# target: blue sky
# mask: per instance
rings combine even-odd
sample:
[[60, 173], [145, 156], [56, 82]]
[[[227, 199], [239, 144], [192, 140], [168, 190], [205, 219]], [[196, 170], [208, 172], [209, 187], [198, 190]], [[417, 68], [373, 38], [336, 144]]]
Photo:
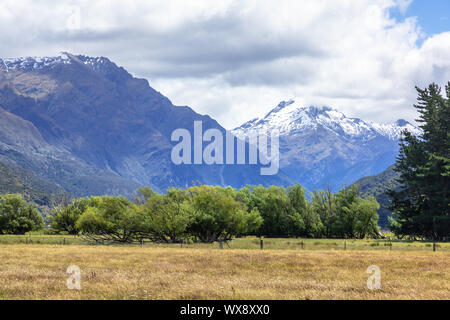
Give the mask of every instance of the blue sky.
[[396, 8], [391, 11], [391, 15], [399, 21], [403, 21], [406, 17], [417, 17], [418, 23], [422, 30], [426, 38], [434, 34], [438, 34], [443, 32], [450, 31], [450, 0], [413, 0], [409, 5], [404, 13], [400, 12], [400, 8]]

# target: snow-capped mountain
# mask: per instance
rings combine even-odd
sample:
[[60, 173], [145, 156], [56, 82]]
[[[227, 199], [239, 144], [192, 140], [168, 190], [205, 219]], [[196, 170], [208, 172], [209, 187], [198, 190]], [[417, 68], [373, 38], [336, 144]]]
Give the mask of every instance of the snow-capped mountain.
[[357, 118], [349, 118], [337, 110], [326, 106], [318, 107], [312, 106], [304, 107], [295, 102], [295, 98], [287, 101], [283, 101], [263, 118], [256, 118], [233, 130], [233, 133], [241, 137], [257, 131], [267, 131], [278, 130], [281, 136], [316, 130], [320, 127], [327, 129], [336, 134], [350, 138], [357, 138], [366, 141], [373, 139], [378, 135], [383, 136], [391, 140], [397, 140], [404, 129], [416, 134], [420, 131], [407, 121], [401, 119], [392, 124], [382, 124], [369, 121], [365, 121]]
[[301, 106], [294, 98], [280, 103], [263, 118], [256, 118], [231, 131], [237, 136], [241, 138], [259, 133], [278, 131], [280, 135], [280, 168], [291, 178], [311, 190], [320, 189], [330, 186], [336, 189], [352, 183], [361, 177], [379, 173], [394, 163], [398, 152], [398, 144], [401, 133], [406, 129], [414, 134], [418, 134], [421, 130], [404, 120], [399, 120], [392, 124], [383, 124], [347, 117], [337, 110], [329, 107]]
[[1, 69], [7, 72], [11, 70], [31, 71], [34, 70], [42, 70], [46, 68], [51, 68], [59, 64], [70, 64], [71, 60], [69, 56], [65, 53], [60, 53], [60, 55], [52, 57], [30, 57], [8, 58], [0, 58], [0, 69]]
[[[0, 112], [0, 123], [4, 123], [0, 128], [0, 161], [30, 170], [42, 177], [57, 183], [72, 192], [82, 195], [82, 190], [91, 194], [135, 189], [137, 184], [149, 184], [157, 190], [164, 190], [170, 186], [184, 186], [194, 181], [212, 184], [239, 186], [247, 184], [284, 185], [297, 181], [310, 190], [321, 189], [329, 185], [336, 189], [366, 176], [379, 173], [395, 162], [400, 132], [406, 129], [418, 134], [418, 129], [403, 120], [390, 124], [380, 124], [347, 117], [339, 111], [326, 107], [303, 107], [292, 99], [281, 103], [263, 118], [251, 120], [232, 132], [241, 137], [256, 131], [270, 131], [277, 128], [280, 132], [280, 174], [276, 176], [260, 177], [258, 167], [229, 165], [182, 167], [176, 166], [170, 161], [171, 134], [175, 128], [188, 128], [192, 133], [194, 120], [203, 120], [204, 129], [213, 128], [225, 131], [218, 123], [209, 117], [200, 115], [187, 107], [176, 107], [164, 96], [149, 86], [148, 80], [135, 78], [124, 69], [105, 57], [91, 57], [62, 53], [55, 57], [31, 57], [8, 59], [0, 59]], [[12, 119], [18, 124], [11, 127]]]
[[107, 58], [62, 53], [54, 57], [33, 57], [0, 59], [0, 161], [14, 167], [21, 167], [34, 173], [40, 178], [58, 185], [76, 196], [111, 194], [131, 195], [140, 185], [148, 185], [161, 192], [170, 187], [183, 187], [199, 182], [207, 184], [240, 187], [246, 184], [286, 185], [289, 179], [281, 174], [270, 176], [260, 176], [260, 167], [253, 165], [175, 165], [170, 157], [173, 144], [170, 137], [175, 129], [182, 128], [194, 132], [194, 121], [202, 121], [203, 129], [217, 129], [224, 133], [225, 129], [212, 118], [197, 113], [187, 106], [174, 106], [169, 99], [153, 89], [145, 79], [136, 78]]

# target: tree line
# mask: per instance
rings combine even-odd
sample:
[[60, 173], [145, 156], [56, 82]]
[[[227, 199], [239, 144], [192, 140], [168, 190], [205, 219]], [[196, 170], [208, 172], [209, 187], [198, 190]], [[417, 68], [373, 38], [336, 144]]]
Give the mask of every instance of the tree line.
[[148, 187], [139, 188], [137, 197], [132, 201], [122, 197], [106, 196], [74, 199], [71, 203], [56, 207], [49, 217], [53, 229], [57, 232], [82, 235], [93, 242], [107, 242], [128, 243], [148, 240], [161, 243], [178, 243], [184, 241], [210, 243], [218, 241], [228, 241], [235, 237], [250, 235], [273, 237], [350, 238], [379, 237], [377, 210], [380, 206], [373, 197], [362, 199], [356, 186], [347, 188], [335, 193], [328, 191], [316, 191], [311, 196], [311, 200], [307, 199], [304, 188], [297, 184], [288, 188], [279, 187], [247, 186], [238, 190], [231, 187], [210, 186], [206, 185], [194, 186], [184, 189], [170, 188], [166, 194], [158, 194]]

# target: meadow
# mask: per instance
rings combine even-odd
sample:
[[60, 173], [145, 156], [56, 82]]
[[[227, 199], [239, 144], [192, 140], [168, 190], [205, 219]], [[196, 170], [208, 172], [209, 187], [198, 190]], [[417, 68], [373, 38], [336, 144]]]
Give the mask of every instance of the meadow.
[[[215, 299], [291, 299], [296, 300], [319, 299], [450, 299], [450, 243], [440, 243], [435, 253], [427, 242], [393, 242], [392, 247], [386, 246], [387, 240], [286, 239], [264, 239], [264, 250], [260, 249], [259, 238], [245, 238], [233, 240], [228, 247], [225, 243], [222, 250], [215, 244], [164, 245], [151, 244], [119, 246], [107, 245], [85, 245], [79, 237], [40, 235], [22, 236], [0, 236], [0, 299]], [[81, 290], [69, 290], [65, 284], [69, 275], [65, 272], [71, 264], [81, 267]], [[371, 264], [381, 267], [381, 290], [369, 290], [366, 283], [369, 276], [366, 271]]]

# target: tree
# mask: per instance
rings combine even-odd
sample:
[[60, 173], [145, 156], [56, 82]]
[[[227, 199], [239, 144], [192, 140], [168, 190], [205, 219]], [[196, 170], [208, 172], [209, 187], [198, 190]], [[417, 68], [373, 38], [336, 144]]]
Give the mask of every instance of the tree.
[[146, 187], [142, 187], [138, 188], [137, 193], [137, 195], [135, 199], [135, 203], [138, 204], [142, 204], [146, 202], [150, 197], [156, 194], [149, 186], [144, 186]]
[[40, 230], [44, 225], [42, 216], [36, 208], [31, 204], [26, 202], [21, 195], [15, 194], [7, 194], [0, 197], [0, 234], [25, 234], [26, 232]]
[[210, 243], [217, 241], [230, 241], [232, 237], [254, 232], [261, 226], [262, 220], [258, 211], [254, 208], [249, 211], [245, 204], [239, 201], [235, 190], [231, 187], [225, 188], [201, 185], [192, 187], [188, 189], [192, 211], [192, 218], [189, 225], [189, 233], [198, 241]]
[[312, 209], [319, 217], [322, 224], [322, 230], [324, 237], [328, 238], [332, 237], [334, 231], [333, 226], [335, 225], [336, 213], [336, 205], [333, 193], [329, 188], [326, 192], [321, 190], [315, 191], [312, 195], [312, 204], [311, 202]]
[[75, 199], [69, 204], [59, 206], [54, 208], [49, 216], [50, 224], [53, 229], [58, 232], [66, 232], [69, 234], [74, 235], [78, 234], [79, 231], [76, 226], [76, 223], [80, 216], [86, 211], [92, 201], [88, 198], [81, 198], [79, 199]]
[[370, 197], [366, 199], [358, 198], [353, 202], [351, 206], [351, 210], [356, 213], [356, 222], [354, 226], [354, 233], [356, 237], [362, 239], [368, 236], [376, 238], [380, 235], [378, 224], [379, 217], [376, 211], [381, 207], [374, 197]]
[[296, 236], [313, 237], [321, 237], [323, 232], [323, 226], [319, 214], [314, 209], [312, 205], [307, 201], [304, 188], [298, 184], [297, 184], [288, 188], [288, 197], [291, 208], [289, 215], [288, 214], [291, 226], [290, 235]]
[[176, 243], [187, 237], [187, 229], [191, 218], [192, 210], [189, 204], [187, 191], [173, 188], [165, 194], [149, 193], [143, 205], [143, 228], [142, 233], [144, 237], [156, 242]]
[[414, 106], [419, 113], [418, 121], [423, 132], [417, 138], [405, 130], [400, 145], [400, 154], [397, 160], [395, 171], [401, 175], [398, 181], [402, 187], [397, 191], [391, 189], [388, 193], [392, 199], [390, 209], [394, 212], [391, 221], [391, 229], [399, 236], [421, 237], [429, 239], [440, 240], [450, 235], [450, 93], [450, 82], [446, 87], [446, 98], [441, 95], [441, 89], [436, 84], [432, 84], [427, 88], [423, 90], [416, 88], [418, 92], [418, 103]]
[[335, 197], [337, 214], [336, 219], [333, 225], [334, 233], [340, 237], [353, 238], [355, 237], [355, 226], [357, 219], [357, 212], [353, 210], [352, 206], [358, 199], [360, 193], [357, 186], [354, 185], [350, 187], [342, 189], [336, 193]]
[[123, 197], [103, 196], [105, 197], [93, 197], [89, 206], [76, 222], [76, 228], [81, 231], [82, 235], [89, 240], [97, 242], [107, 242], [130, 243], [136, 240], [142, 232], [143, 228], [142, 224], [144, 220], [142, 213], [135, 204]]
[[247, 207], [251, 210], [257, 210], [260, 214], [263, 220], [262, 224], [258, 231], [258, 234], [269, 237], [284, 237], [289, 234], [290, 224], [289, 216], [290, 210], [290, 205], [286, 190], [285, 188], [273, 186], [266, 188], [262, 186], [246, 186], [239, 191], [240, 196], [245, 199]]

